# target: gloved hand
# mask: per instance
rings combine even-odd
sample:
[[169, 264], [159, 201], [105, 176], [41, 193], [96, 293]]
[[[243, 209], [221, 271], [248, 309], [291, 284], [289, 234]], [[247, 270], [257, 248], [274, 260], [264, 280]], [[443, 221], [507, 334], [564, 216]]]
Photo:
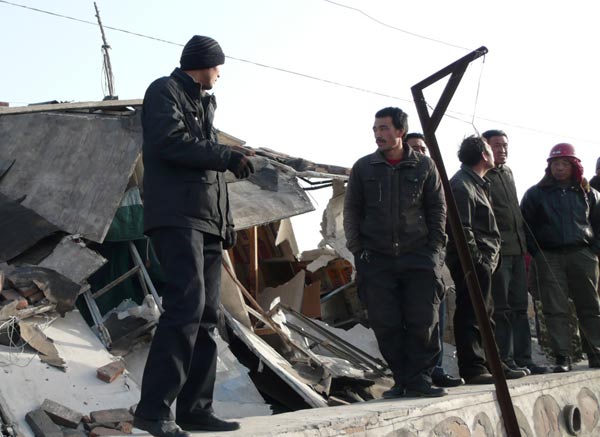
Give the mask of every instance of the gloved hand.
[[225, 239], [222, 244], [223, 249], [226, 250], [233, 248], [235, 246], [237, 239], [237, 234], [233, 226], [227, 226], [226, 230]]
[[249, 177], [251, 173], [254, 173], [254, 166], [250, 160], [243, 154], [239, 152], [232, 151], [230, 157], [227, 167], [228, 171], [229, 170], [239, 179], [245, 178]]

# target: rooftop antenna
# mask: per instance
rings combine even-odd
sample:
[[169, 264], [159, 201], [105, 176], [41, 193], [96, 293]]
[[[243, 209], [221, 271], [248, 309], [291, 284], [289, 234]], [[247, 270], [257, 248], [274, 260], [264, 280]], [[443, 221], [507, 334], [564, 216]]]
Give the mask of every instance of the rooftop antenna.
[[105, 95], [104, 100], [118, 100], [118, 96], [115, 95], [114, 90], [114, 80], [108, 49], [112, 48], [107, 43], [106, 38], [101, 20], [99, 11], [96, 2], [94, 2], [94, 8], [95, 6], [97, 20], [100, 28], [103, 42], [102, 48], [103, 56], [103, 70], [106, 76], [106, 82], [108, 90], [108, 95]]

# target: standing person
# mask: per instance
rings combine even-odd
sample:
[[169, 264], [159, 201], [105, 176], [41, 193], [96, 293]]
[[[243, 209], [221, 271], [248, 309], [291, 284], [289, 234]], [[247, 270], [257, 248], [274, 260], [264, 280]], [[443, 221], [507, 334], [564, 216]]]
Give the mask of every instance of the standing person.
[[[213, 335], [217, 323], [220, 292], [222, 249], [232, 247], [236, 242], [224, 172], [230, 169], [239, 179], [253, 173], [253, 165], [245, 155], [217, 142], [216, 132], [212, 124], [216, 105], [214, 95], [207, 93], [215, 85], [225, 58], [222, 49], [214, 39], [204, 36], [193, 36], [185, 46], [180, 59], [181, 68], [176, 68], [169, 76], [158, 79], [151, 84], [145, 94], [142, 113], [144, 178], [144, 229], [151, 239], [167, 279], [163, 295], [164, 312], [159, 319], [144, 371], [140, 399], [134, 417], [134, 426], [158, 437], [189, 437], [188, 431], [224, 431], [238, 429], [239, 423], [223, 421], [214, 416], [212, 406], [213, 390], [216, 376], [217, 348]], [[175, 421], [170, 408], [176, 399]]]
[[598, 256], [600, 252], [600, 194], [590, 186], [583, 177], [583, 169], [572, 144], [560, 143], [551, 149], [544, 177], [524, 194], [521, 205], [523, 216], [528, 226], [527, 239], [528, 249], [536, 261], [541, 302], [551, 348], [556, 360], [555, 372], [566, 372], [571, 370], [572, 352], [571, 332], [569, 326], [569, 298], [573, 300], [582, 336], [585, 340], [589, 364], [593, 368], [600, 368], [600, 302], [597, 291], [599, 277]]
[[[453, 376], [445, 372], [443, 365], [444, 344], [443, 340], [446, 318], [446, 295], [447, 285], [444, 280], [444, 275], [443, 270], [445, 266], [445, 252], [442, 252], [440, 259], [440, 268], [442, 272], [438, 286], [441, 287], [441, 300], [438, 313], [439, 321], [438, 325], [440, 341], [440, 352], [438, 360], [432, 372], [431, 376], [433, 384], [439, 387], [455, 387], [465, 384], [462, 378]], [[412, 132], [405, 135], [405, 142], [414, 150], [425, 155], [429, 156], [428, 149], [423, 133]]]
[[[460, 169], [452, 178], [450, 182], [467, 242], [474, 264], [487, 314], [493, 325], [493, 300], [491, 290], [491, 278], [500, 261], [500, 235], [489, 198], [489, 180], [485, 176], [495, 166], [493, 152], [483, 138], [471, 135], [463, 140], [458, 151], [458, 158], [462, 164]], [[460, 263], [455, 243], [451, 235], [446, 261], [456, 286], [456, 307], [454, 317], [454, 328], [460, 376], [469, 384], [486, 384], [493, 383], [493, 378], [489, 371], [481, 337], [474, 309], [467, 286], [467, 282]], [[503, 369], [507, 378], [512, 379], [528, 375], [525, 371], [512, 370], [503, 364]]]
[[501, 264], [492, 277], [492, 293], [494, 304], [495, 337], [501, 360], [512, 369], [527, 369], [528, 373], [539, 374], [549, 373], [551, 368], [536, 365], [532, 359], [531, 337], [528, 314], [528, 305], [527, 276], [524, 256], [527, 250], [524, 227], [512, 171], [506, 164], [508, 153], [508, 136], [501, 130], [488, 130], [482, 134], [493, 151], [495, 167], [490, 170], [486, 176], [490, 181], [490, 195], [495, 218], [501, 235]]
[[592, 187], [598, 191], [600, 191], [600, 158], [598, 158], [596, 163], [596, 167], [595, 174], [591, 179], [589, 183], [590, 183], [591, 188]]
[[391, 368], [395, 385], [383, 394], [386, 399], [404, 396], [442, 396], [447, 394], [446, 390], [432, 385], [431, 374], [440, 353], [438, 324], [439, 288], [439, 256], [446, 243], [445, 225], [446, 207], [439, 175], [431, 158], [413, 151], [402, 139], [408, 130], [407, 114], [398, 108], [388, 107], [376, 112], [373, 130], [378, 150], [359, 159], [353, 166], [347, 187], [344, 209], [344, 227], [348, 248], [354, 255], [359, 292], [366, 305], [370, 324], [374, 331], [382, 354]]

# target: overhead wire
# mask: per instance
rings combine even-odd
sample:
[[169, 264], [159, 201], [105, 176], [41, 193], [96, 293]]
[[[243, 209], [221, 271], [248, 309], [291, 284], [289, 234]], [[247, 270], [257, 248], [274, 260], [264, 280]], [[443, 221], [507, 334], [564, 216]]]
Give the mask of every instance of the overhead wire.
[[473, 50], [468, 48], [458, 45], [423, 35], [400, 28], [394, 26], [386, 23], [370, 15], [361, 9], [340, 3], [330, 0], [322, 0], [328, 3], [344, 8], [352, 10], [359, 13], [363, 15], [369, 19], [383, 26], [406, 34], [414, 37], [445, 45], [467, 51]]
[[[401, 97], [386, 93], [355, 86], [336, 81], [315, 76], [265, 64], [229, 55], [226, 58], [260, 67], [293, 75], [365, 93], [411, 103], [415, 102], [411, 99]], [[600, 144], [600, 142], [587, 139], [578, 138], [568, 135], [564, 135], [512, 123], [495, 120], [470, 114], [465, 114], [457, 111], [447, 110], [444, 116], [473, 126], [475, 117], [477, 119], [536, 133], [582, 141], [592, 144]], [[330, 0], [322, 0], [328, 3], [355, 11], [381, 25], [410, 35], [419, 38], [465, 50], [471, 50], [464, 47], [411, 32], [385, 23], [373, 17], [362, 10]], [[97, 22], [78, 18], [25, 5], [6, 0], [0, 0], [1, 3], [33, 11], [90, 25], [97, 26]], [[183, 47], [183, 44], [156, 37], [111, 26], [103, 25], [106, 29], [176, 46]], [[471, 118], [471, 122], [451, 114], [451, 113]], [[479, 86], [476, 93], [479, 94]]]

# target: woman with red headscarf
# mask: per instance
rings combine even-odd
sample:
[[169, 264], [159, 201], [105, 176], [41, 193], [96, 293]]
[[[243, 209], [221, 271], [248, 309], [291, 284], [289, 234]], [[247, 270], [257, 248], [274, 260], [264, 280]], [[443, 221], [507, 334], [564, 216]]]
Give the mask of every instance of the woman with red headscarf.
[[555, 372], [565, 372], [571, 370], [571, 331], [569, 327], [569, 298], [573, 300], [582, 335], [588, 343], [587, 348], [589, 367], [600, 368], [600, 302], [597, 292], [599, 277], [598, 255], [600, 251], [600, 195], [583, 177], [583, 168], [572, 144], [560, 143], [551, 149], [545, 174], [541, 181], [526, 192], [520, 205], [525, 221], [528, 250], [535, 260], [538, 273], [540, 296], [552, 351], [556, 359]]

